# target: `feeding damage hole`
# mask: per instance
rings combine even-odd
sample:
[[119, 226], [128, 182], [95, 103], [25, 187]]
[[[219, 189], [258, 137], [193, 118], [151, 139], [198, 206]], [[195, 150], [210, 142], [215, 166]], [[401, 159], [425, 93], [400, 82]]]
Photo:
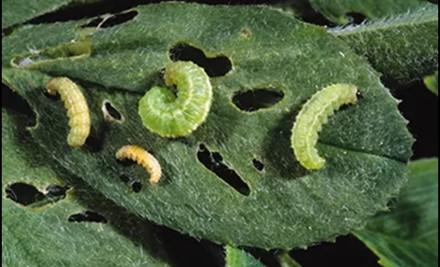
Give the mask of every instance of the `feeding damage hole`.
[[68, 186], [52, 185], [50, 185], [46, 187], [46, 197], [53, 201], [61, 199], [64, 199], [66, 196], [66, 191], [71, 188]]
[[214, 173], [220, 178], [227, 183], [237, 191], [242, 194], [246, 196], [250, 194], [250, 189], [249, 187], [234, 170], [230, 169], [227, 165], [223, 163], [223, 159], [220, 153], [216, 152], [210, 152], [204, 144], [200, 144], [197, 153], [197, 157], [200, 162], [207, 168]]
[[65, 198], [66, 192], [69, 188], [68, 186], [50, 185], [45, 188], [46, 194], [40, 191], [34, 186], [26, 183], [18, 182], [7, 186], [5, 190], [6, 194], [6, 197], [24, 206], [30, 206], [28, 205], [38, 206], [42, 206], [49, 203], [53, 203], [60, 200]]
[[15, 92], [11, 90], [8, 86], [2, 83], [1, 94], [1, 106], [5, 108], [23, 115], [26, 117], [25, 122], [25, 126], [34, 126], [36, 123], [36, 115], [29, 105], [27, 101]]
[[105, 120], [109, 122], [123, 123], [125, 120], [124, 116], [115, 108], [109, 100], [104, 100], [102, 106], [101, 111], [102, 109], [104, 120]]
[[131, 11], [122, 13], [114, 14], [108, 14], [95, 19], [88, 23], [88, 24], [81, 26], [83, 28], [88, 27], [107, 28], [115, 26], [126, 22], [130, 20], [131, 20], [138, 15], [138, 12], [134, 10]]
[[138, 180], [128, 176], [124, 174], [122, 175], [120, 175], [120, 179], [126, 184], [136, 193], [140, 192], [142, 188], [142, 183]]
[[217, 77], [226, 75], [232, 68], [232, 64], [230, 60], [225, 56], [219, 56], [211, 58], [206, 57], [205, 53], [202, 50], [186, 44], [178, 44], [169, 50], [171, 60], [176, 61], [191, 61], [203, 68], [210, 77]]
[[350, 12], [346, 14], [347, 18], [348, 16], [349, 24], [360, 24], [366, 20], [367, 18], [364, 14], [356, 12]]
[[254, 167], [259, 171], [263, 171], [264, 169], [264, 164], [260, 161], [256, 159], [253, 159], [252, 162]]
[[5, 190], [6, 194], [6, 197], [24, 206], [27, 206], [33, 203], [38, 202], [39, 202], [45, 199], [45, 195], [32, 185], [25, 183], [18, 182], [7, 186]]
[[73, 214], [68, 217], [68, 221], [71, 222], [90, 222], [103, 223], [107, 223], [107, 219], [103, 216], [96, 212], [90, 211], [88, 210], [82, 213]]
[[241, 91], [234, 94], [232, 101], [239, 109], [247, 112], [251, 112], [259, 110], [259, 109], [268, 108], [276, 104], [282, 100], [284, 96], [283, 92], [273, 89], [255, 89], [253, 90]]

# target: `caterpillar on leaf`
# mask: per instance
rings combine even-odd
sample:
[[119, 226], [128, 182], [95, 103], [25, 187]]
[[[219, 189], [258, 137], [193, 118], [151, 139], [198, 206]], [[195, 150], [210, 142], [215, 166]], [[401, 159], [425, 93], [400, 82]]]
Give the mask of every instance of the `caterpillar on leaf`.
[[357, 90], [356, 86], [349, 84], [334, 84], [329, 86], [328, 86], [317, 92], [305, 103], [297, 116], [292, 129], [291, 144], [296, 157], [302, 166], [309, 170], [314, 170], [321, 169], [325, 164], [325, 159], [319, 156], [316, 146], [318, 139], [318, 134], [323, 126], [327, 121], [328, 117], [345, 104], [353, 104], [357, 102]]
[[47, 92], [52, 95], [59, 94], [65, 106], [69, 120], [70, 131], [67, 138], [68, 145], [75, 147], [79, 147], [84, 144], [90, 132], [91, 124], [90, 114], [86, 99], [80, 89], [80, 87], [68, 78], [64, 77], [58, 77], [50, 80], [46, 86]]
[[125, 145], [118, 150], [115, 155], [118, 160], [123, 160], [128, 159], [133, 161], [144, 168], [148, 172], [150, 176], [149, 180], [151, 184], [157, 184], [159, 181], [162, 174], [161, 167], [159, 163], [155, 157], [148, 152], [142, 148], [136, 145]]
[[211, 106], [213, 96], [212, 87], [209, 78], [204, 69], [191, 62], [181, 61], [177, 61], [166, 66], [164, 75], [165, 85], [170, 86], [174, 85], [178, 88], [176, 94], [170, 89], [164, 87], [154, 86], [140, 99], [139, 103], [138, 112], [142, 120], [144, 126], [152, 132], [164, 137], [178, 137], [187, 136], [205, 121]]

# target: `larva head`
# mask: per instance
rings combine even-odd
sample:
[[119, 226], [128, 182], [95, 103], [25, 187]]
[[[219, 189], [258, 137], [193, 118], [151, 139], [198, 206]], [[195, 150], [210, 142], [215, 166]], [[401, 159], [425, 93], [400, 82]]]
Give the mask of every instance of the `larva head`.
[[59, 89], [64, 87], [71, 82], [68, 78], [62, 77], [58, 77], [50, 79], [46, 86], [47, 92], [52, 95], [56, 95], [59, 90]]

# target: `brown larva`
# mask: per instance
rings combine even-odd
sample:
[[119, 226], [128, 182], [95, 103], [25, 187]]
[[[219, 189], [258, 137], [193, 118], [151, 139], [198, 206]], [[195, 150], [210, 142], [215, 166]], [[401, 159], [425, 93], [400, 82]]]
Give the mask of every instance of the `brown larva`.
[[149, 180], [151, 184], [157, 184], [160, 179], [162, 173], [160, 164], [155, 157], [142, 148], [136, 145], [125, 145], [119, 149], [116, 153], [116, 158], [119, 160], [129, 159], [135, 162], [141, 166], [151, 175]]
[[46, 86], [47, 92], [52, 95], [59, 94], [67, 111], [67, 115], [69, 118], [70, 131], [67, 138], [67, 143], [73, 147], [78, 147], [84, 144], [90, 132], [91, 125], [90, 112], [86, 100], [79, 87], [72, 81], [68, 78], [64, 77], [58, 77], [50, 80]]

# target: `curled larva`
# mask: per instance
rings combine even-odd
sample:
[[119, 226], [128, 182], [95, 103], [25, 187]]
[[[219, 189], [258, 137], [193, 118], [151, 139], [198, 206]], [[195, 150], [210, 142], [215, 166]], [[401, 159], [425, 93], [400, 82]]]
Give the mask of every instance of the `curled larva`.
[[291, 143], [295, 156], [303, 167], [310, 170], [314, 170], [322, 168], [325, 163], [325, 159], [319, 156], [316, 146], [318, 138], [318, 134], [323, 124], [327, 123], [327, 118], [331, 115], [343, 105], [346, 104], [352, 104], [357, 102], [357, 89], [354, 85], [348, 84], [334, 84], [329, 86], [328, 86], [314, 94], [303, 106], [298, 115], [292, 129]]
[[210, 109], [212, 101], [212, 89], [209, 77], [202, 68], [191, 62], [178, 61], [166, 65], [164, 79], [167, 86], [177, 85], [177, 95], [170, 89], [156, 86], [151, 88], [140, 100], [138, 111], [144, 126], [152, 132], [164, 137], [179, 137], [188, 135], [204, 122]]
[[149, 180], [151, 184], [157, 184], [160, 178], [162, 173], [160, 164], [155, 157], [142, 148], [136, 145], [125, 145], [119, 149], [116, 153], [116, 158], [119, 160], [123, 160], [128, 159], [133, 161], [140, 165], [151, 175]]
[[86, 100], [79, 87], [72, 81], [68, 78], [64, 77], [58, 77], [50, 80], [46, 86], [47, 92], [52, 95], [59, 94], [67, 111], [67, 115], [69, 118], [70, 131], [67, 138], [67, 143], [73, 147], [78, 147], [84, 144], [90, 132], [91, 125], [90, 112]]

